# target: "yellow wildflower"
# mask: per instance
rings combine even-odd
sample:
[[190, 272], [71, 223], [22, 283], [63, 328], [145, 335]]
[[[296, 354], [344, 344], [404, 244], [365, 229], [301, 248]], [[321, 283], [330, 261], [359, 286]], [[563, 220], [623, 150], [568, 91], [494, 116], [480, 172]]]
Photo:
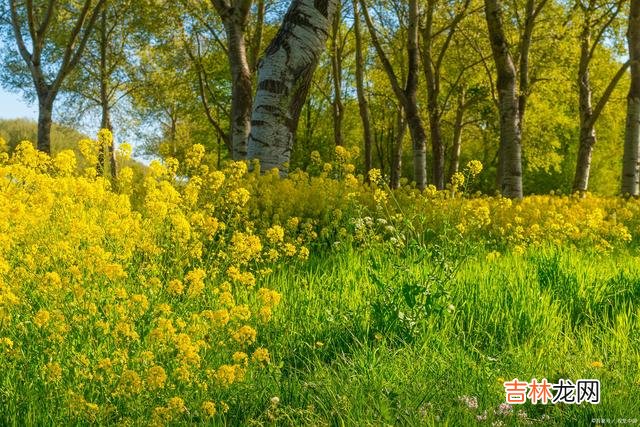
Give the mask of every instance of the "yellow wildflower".
[[253, 352], [252, 356], [252, 360], [259, 363], [260, 364], [265, 364], [265, 365], [270, 363], [270, 356], [268, 350], [264, 348], [260, 347]]
[[201, 406], [202, 411], [206, 417], [211, 417], [215, 416], [216, 412], [216, 406], [214, 402], [210, 401], [204, 401]]
[[35, 325], [41, 328], [46, 325], [49, 321], [51, 317], [49, 312], [46, 310], [42, 309], [38, 311], [34, 317], [33, 321]]
[[146, 382], [149, 388], [153, 390], [163, 388], [167, 379], [166, 371], [160, 366], [154, 366], [149, 368], [147, 372], [146, 378]]
[[232, 334], [233, 339], [242, 345], [249, 345], [254, 343], [256, 339], [257, 333], [255, 329], [250, 326], [247, 325], [243, 326]]

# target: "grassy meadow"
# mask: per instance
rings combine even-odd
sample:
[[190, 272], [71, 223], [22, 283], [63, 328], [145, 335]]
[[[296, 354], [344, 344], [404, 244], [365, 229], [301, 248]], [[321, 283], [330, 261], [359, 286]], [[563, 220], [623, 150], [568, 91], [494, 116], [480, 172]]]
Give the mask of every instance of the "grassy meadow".
[[[589, 425], [602, 418], [630, 424], [640, 419], [640, 314], [639, 201], [611, 197], [533, 196], [518, 201], [467, 193], [465, 187], [482, 169], [480, 162], [470, 162], [445, 191], [417, 191], [409, 185], [391, 192], [375, 171], [369, 183], [354, 174], [350, 160], [355, 154], [339, 148], [332, 163], [315, 159], [308, 172], [297, 172], [285, 179], [248, 170], [245, 163], [229, 163], [220, 171], [203, 164], [204, 150], [195, 145], [184, 164], [154, 162], [141, 173], [123, 166], [115, 182], [96, 174], [97, 148], [111, 137], [102, 131], [97, 140], [79, 143], [80, 155], [66, 150], [49, 159], [25, 142], [11, 154], [0, 154], [0, 379], [0, 425], [373, 425]], [[513, 379], [600, 379], [601, 404], [506, 405], [503, 382]], [[122, 166], [130, 153], [125, 145], [117, 155]]]

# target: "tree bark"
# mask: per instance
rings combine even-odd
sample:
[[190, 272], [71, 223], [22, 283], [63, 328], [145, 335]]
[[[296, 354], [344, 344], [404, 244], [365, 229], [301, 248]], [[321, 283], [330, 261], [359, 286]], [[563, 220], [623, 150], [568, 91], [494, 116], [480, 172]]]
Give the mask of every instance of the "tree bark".
[[627, 101], [627, 112], [625, 134], [625, 140], [623, 160], [622, 189], [622, 195], [637, 197], [640, 193], [640, 173], [639, 169], [640, 155], [640, 2], [636, 1], [631, 1], [627, 35], [628, 48], [631, 62], [631, 81]]
[[252, 76], [246, 56], [243, 30], [239, 24], [232, 23], [227, 30], [227, 36], [230, 44], [229, 49], [229, 57], [232, 76], [232, 103], [231, 107], [232, 137], [233, 156], [234, 160], [245, 160], [247, 153], [247, 139], [250, 133], [252, 100]]
[[408, 44], [408, 72], [405, 93], [407, 104], [405, 107], [407, 122], [413, 143], [414, 160], [414, 177], [417, 187], [421, 190], [425, 189], [427, 183], [426, 158], [426, 135], [421, 117], [420, 118], [417, 102], [419, 56], [418, 41], [418, 23], [419, 17], [417, 0], [409, 0]]
[[368, 100], [365, 93], [364, 82], [364, 65], [365, 61], [363, 51], [362, 36], [358, 0], [353, 0], [354, 26], [356, 57], [356, 87], [360, 117], [361, 117], [363, 131], [365, 179], [368, 183], [368, 174], [372, 167], [372, 142], [370, 118], [370, 114]]
[[497, 71], [497, 86], [500, 117], [500, 147], [502, 167], [501, 192], [505, 197], [514, 198], [523, 198], [522, 177], [521, 144], [521, 134], [518, 103], [518, 93], [516, 85], [516, 72], [504, 31], [502, 19], [502, 10], [500, 0], [485, 0], [485, 13], [493, 56]]
[[427, 85], [427, 104], [433, 161], [433, 182], [437, 189], [441, 190], [445, 187], [444, 178], [444, 151], [441, 131], [440, 114], [438, 99], [440, 90], [439, 68], [434, 60], [432, 52], [432, 43], [433, 39], [432, 35], [435, 4], [435, 0], [429, 0], [428, 5], [425, 29], [423, 33], [424, 47], [423, 52], [425, 73]]
[[259, 160], [262, 172], [277, 168], [282, 176], [287, 175], [291, 152], [301, 110], [307, 96], [312, 77], [329, 35], [330, 27], [337, 9], [337, 0], [293, 0], [285, 16], [279, 31], [267, 49], [258, 69], [258, 83], [251, 121], [252, 128], [248, 141], [248, 158]]
[[398, 189], [400, 185], [400, 180], [402, 176], [403, 143], [406, 132], [407, 125], [401, 108], [397, 112], [396, 125], [397, 131], [395, 141], [393, 148], [391, 163], [390, 186], [391, 189]]
[[38, 107], [38, 123], [37, 146], [38, 150], [42, 151], [48, 154], [51, 154], [51, 134], [52, 120], [53, 102], [55, 98], [48, 92], [38, 96], [39, 100]]
[[573, 187], [573, 192], [587, 192], [593, 148], [596, 142], [596, 136], [593, 118], [592, 91], [589, 72], [591, 27], [590, 22], [586, 19], [580, 39], [580, 55], [578, 84], [579, 90], [579, 112], [580, 122], [579, 145], [576, 170]]
[[245, 35], [247, 26], [251, 0], [235, 0], [230, 6], [225, 0], [211, 0], [223, 23], [227, 39], [227, 50], [232, 80], [231, 125], [232, 156], [234, 160], [244, 160], [247, 156], [247, 141], [251, 128], [252, 96], [252, 72], [248, 61]]
[[453, 175], [459, 171], [459, 166], [462, 142], [462, 133], [464, 125], [465, 97], [465, 91], [461, 90], [458, 95], [458, 99], [455, 119], [453, 129], [453, 135], [450, 159], [450, 166], [447, 181], [450, 182]]
[[[117, 167], [115, 153], [115, 138], [112, 137], [110, 145], [107, 148], [107, 153], [109, 162], [110, 170], [110, 174], [113, 181], [117, 178]], [[110, 111], [110, 106], [103, 104], [102, 111], [101, 129], [107, 129], [113, 133], [113, 128], [111, 120]], [[104, 156], [104, 147], [98, 152]], [[99, 157], [99, 167], [101, 168], [104, 166], [100, 162], [100, 155]]]
[[[332, 107], [333, 111], [334, 142], [336, 146], [340, 146], [344, 145], [342, 135], [342, 126], [344, 110], [342, 99], [342, 49], [340, 45], [340, 12], [334, 14], [331, 35], [331, 54], [333, 93]], [[341, 7], [341, 1], [337, 0], [337, 4], [338, 12]]]

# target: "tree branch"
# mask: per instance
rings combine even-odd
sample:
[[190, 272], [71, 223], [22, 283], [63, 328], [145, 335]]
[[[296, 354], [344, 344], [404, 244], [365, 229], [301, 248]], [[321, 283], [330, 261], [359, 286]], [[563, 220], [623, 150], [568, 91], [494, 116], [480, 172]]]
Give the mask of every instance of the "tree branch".
[[365, 22], [370, 34], [371, 41], [379, 57], [385, 71], [390, 81], [392, 88], [396, 95], [403, 105], [406, 105], [406, 97], [390, 62], [379, 41], [376, 30], [374, 26], [366, 4], [364, 0], [360, 0], [360, 3]]
[[631, 64], [630, 60], [622, 64], [622, 65], [609, 83], [603, 94], [596, 105], [590, 118], [590, 125], [593, 126], [601, 114], [608, 101], [616, 87], [618, 83], [624, 75]]

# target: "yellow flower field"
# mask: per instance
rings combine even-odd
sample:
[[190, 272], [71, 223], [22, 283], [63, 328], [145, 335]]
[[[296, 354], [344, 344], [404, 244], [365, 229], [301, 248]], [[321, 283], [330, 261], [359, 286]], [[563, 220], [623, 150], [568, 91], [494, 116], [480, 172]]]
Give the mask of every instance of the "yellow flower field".
[[[304, 263], [313, 251], [327, 251], [340, 245], [396, 252], [415, 243], [426, 244], [437, 236], [448, 236], [450, 246], [469, 241], [484, 248], [487, 261], [549, 245], [586, 248], [605, 254], [618, 249], [631, 248], [640, 232], [639, 201], [614, 198], [559, 196], [532, 196], [520, 201], [465, 194], [465, 184], [483, 168], [479, 162], [470, 163], [445, 192], [428, 189], [424, 194], [405, 184], [399, 191], [389, 192], [378, 171], [371, 171], [371, 185], [354, 175], [348, 159], [354, 154], [340, 148], [336, 162], [323, 164], [315, 154], [316, 167], [281, 180], [276, 174], [249, 172], [246, 163], [232, 163], [217, 171], [202, 163], [204, 149], [195, 145], [186, 164], [153, 162], [142, 177], [125, 167], [115, 183], [95, 174], [96, 148], [108, 135], [101, 133], [97, 141], [81, 141], [82, 158], [67, 150], [50, 159], [25, 141], [10, 155], [0, 154], [0, 301], [0, 365], [2, 369], [2, 401], [6, 411], [34, 416], [28, 406], [42, 400], [61, 408], [52, 422], [160, 424], [175, 422], [201, 422], [212, 418], [221, 421], [230, 407], [224, 396], [281, 360], [275, 359], [261, 333], [279, 312], [295, 302], [281, 296], [282, 289], [269, 288], [270, 275]], [[119, 154], [122, 165], [130, 153], [126, 147]], [[270, 333], [286, 335], [287, 331], [271, 327]]]

